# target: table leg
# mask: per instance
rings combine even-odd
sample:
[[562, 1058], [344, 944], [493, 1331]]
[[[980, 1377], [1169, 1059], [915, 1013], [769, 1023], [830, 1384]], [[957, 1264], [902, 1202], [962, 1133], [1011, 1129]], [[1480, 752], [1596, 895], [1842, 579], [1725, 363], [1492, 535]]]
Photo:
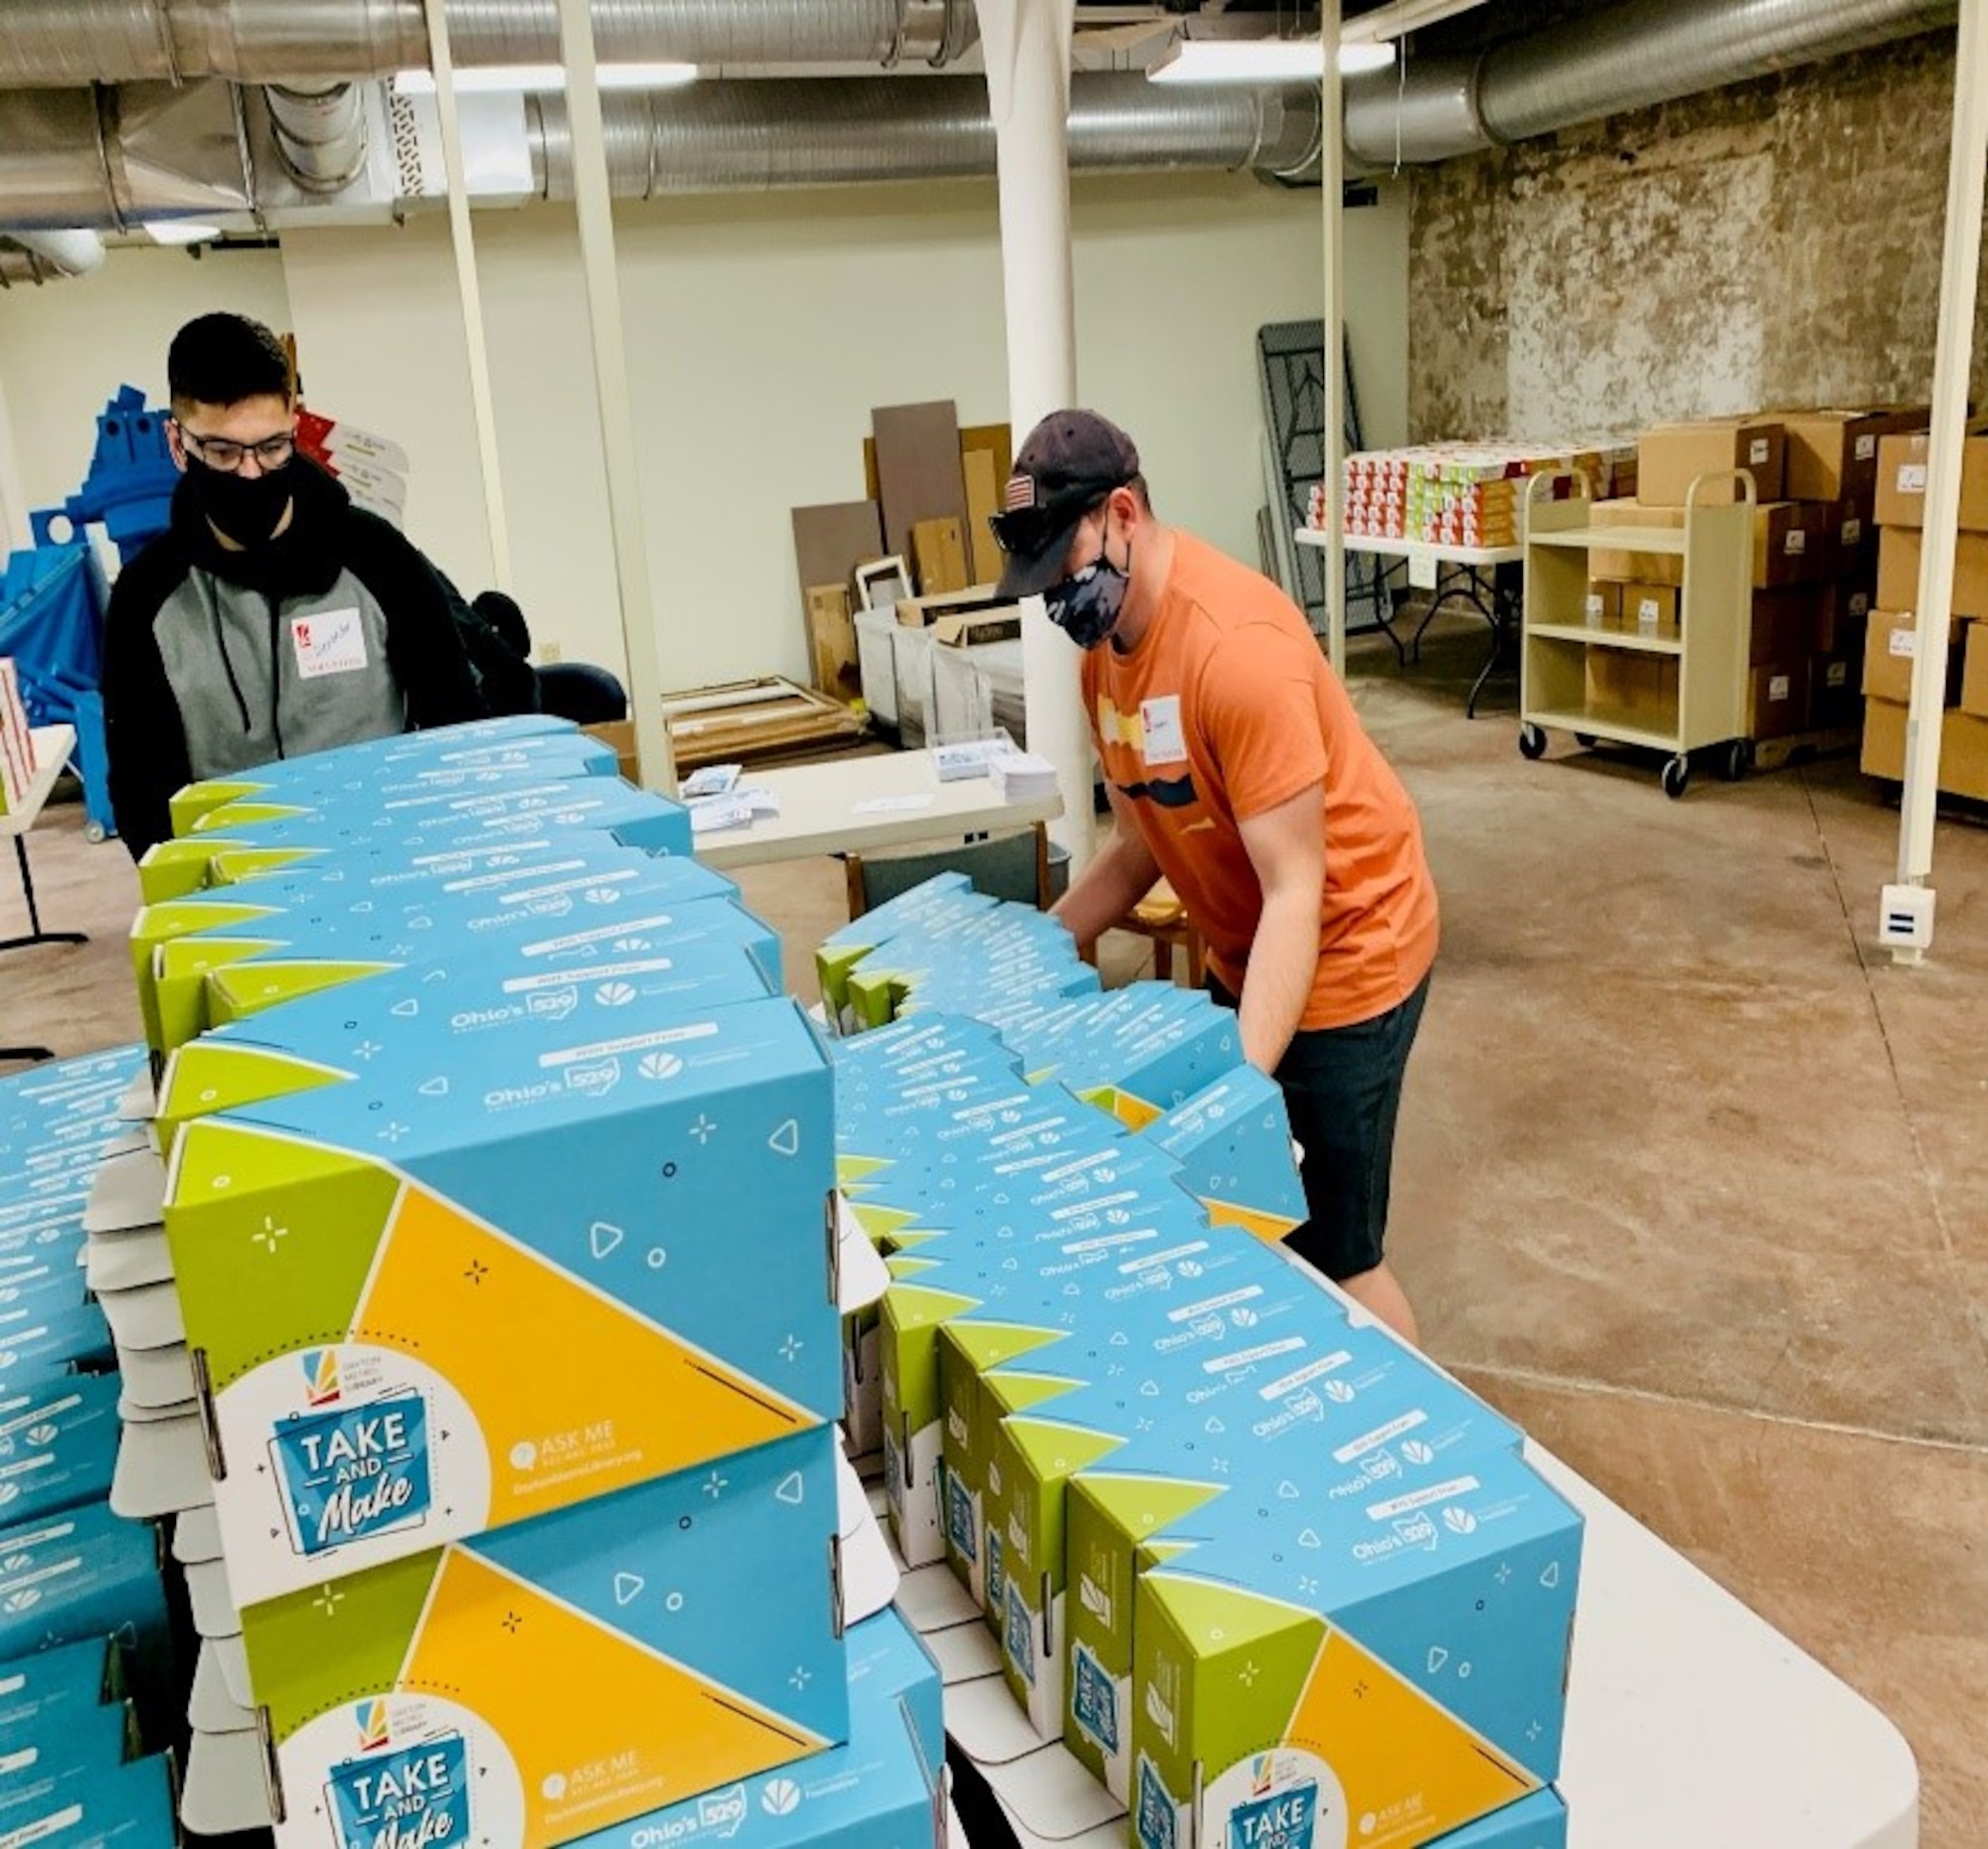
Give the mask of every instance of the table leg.
[[14, 841], [22, 888], [31, 928], [27, 935], [0, 940], [0, 951], [26, 947], [49, 942], [80, 944], [88, 941], [85, 933], [70, 931], [48, 932], [42, 929], [27, 849], [25, 835], [16, 835]]
[[1482, 588], [1473, 574], [1469, 600], [1491, 627], [1491, 645], [1486, 660], [1474, 683], [1466, 705], [1466, 717], [1474, 720], [1476, 704], [1487, 682], [1505, 656], [1510, 638], [1517, 631], [1519, 595], [1499, 583], [1505, 568], [1493, 568], [1489, 601], [1485, 600]]

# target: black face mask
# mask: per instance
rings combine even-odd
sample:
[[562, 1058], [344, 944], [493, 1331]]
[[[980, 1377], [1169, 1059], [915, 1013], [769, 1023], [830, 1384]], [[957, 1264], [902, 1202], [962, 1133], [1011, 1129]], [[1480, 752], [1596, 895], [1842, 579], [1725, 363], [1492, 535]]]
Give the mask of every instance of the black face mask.
[[201, 513], [222, 533], [243, 547], [260, 546], [273, 537], [295, 490], [295, 462], [251, 476], [218, 470], [188, 455], [187, 476]]

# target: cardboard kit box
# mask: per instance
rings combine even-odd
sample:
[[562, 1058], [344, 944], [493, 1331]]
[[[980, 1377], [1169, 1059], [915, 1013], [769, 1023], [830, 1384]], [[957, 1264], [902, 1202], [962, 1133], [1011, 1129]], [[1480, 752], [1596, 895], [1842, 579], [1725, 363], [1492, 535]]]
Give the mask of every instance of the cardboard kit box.
[[1441, 1483], [1293, 1517], [1276, 1501], [1215, 1504], [1222, 1531], [1189, 1553], [1153, 1567], [1138, 1582], [1132, 1726], [1134, 1830], [1140, 1842], [1252, 1841], [1271, 1822], [1303, 1816], [1330, 1840], [1421, 1844], [1530, 1795], [1558, 1775], [1582, 1522], [1578, 1515], [1514, 1454], [1493, 1451], [1464, 1461]]
[[[1745, 468], [1753, 476], [1757, 499], [1763, 502], [1782, 500], [1785, 490], [1786, 436], [1781, 422], [1766, 419], [1735, 419], [1664, 424], [1643, 432], [1638, 441], [1637, 498], [1646, 505], [1684, 508], [1691, 482], [1700, 475]], [[1710, 485], [1709, 494], [1714, 503], [1734, 499], [1731, 483]]]
[[[302, 1002], [181, 1049], [168, 1072], [161, 1111], [177, 1125], [164, 1213], [184, 1321], [203, 1396], [234, 1592], [246, 1603], [686, 1466], [840, 1415], [829, 1077], [816, 1040], [790, 1001], [746, 1002], [600, 1040], [531, 1016], [479, 1035], [468, 1083], [447, 1010], [383, 982]], [[241, 1265], [266, 1260], [262, 1288], [242, 1290]]]
[[1647, 635], [1675, 637], [1679, 631], [1680, 590], [1673, 586], [1631, 583], [1621, 587], [1621, 627]]
[[1756, 667], [1806, 656], [1817, 647], [1824, 628], [1824, 611], [1832, 595], [1827, 586], [1803, 585], [1753, 591], [1750, 603], [1748, 657], [1749, 666]]
[[847, 1739], [848, 1691], [833, 1579], [838, 1526], [834, 1434], [821, 1428], [726, 1459], [723, 1464], [620, 1491], [473, 1541], [459, 1541], [243, 1610], [243, 1637], [252, 1690], [272, 1746], [277, 1842], [285, 1848], [412, 1836], [436, 1844], [499, 1841], [539, 1849], [797, 1761]]

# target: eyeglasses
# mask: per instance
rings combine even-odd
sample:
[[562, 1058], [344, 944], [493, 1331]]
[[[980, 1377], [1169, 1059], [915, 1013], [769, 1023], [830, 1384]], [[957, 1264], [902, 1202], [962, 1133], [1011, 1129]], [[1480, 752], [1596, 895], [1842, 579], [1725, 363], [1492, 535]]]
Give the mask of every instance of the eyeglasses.
[[1011, 509], [988, 517], [991, 530], [1001, 550], [1010, 557], [1034, 557], [1061, 532], [1101, 504], [1107, 496], [1093, 486], [1085, 485], [1055, 495], [1044, 505]]
[[206, 465], [222, 472], [235, 473], [251, 454], [262, 471], [269, 471], [281, 467], [290, 461], [295, 451], [295, 436], [293, 431], [276, 434], [252, 443], [244, 443], [224, 438], [199, 436], [181, 424], [180, 428], [182, 440], [190, 453]]

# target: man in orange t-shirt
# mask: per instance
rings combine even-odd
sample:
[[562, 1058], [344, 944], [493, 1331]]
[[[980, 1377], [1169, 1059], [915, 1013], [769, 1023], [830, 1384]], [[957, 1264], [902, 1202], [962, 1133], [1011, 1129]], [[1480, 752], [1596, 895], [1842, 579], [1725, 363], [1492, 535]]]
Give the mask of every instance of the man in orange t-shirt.
[[1007, 556], [1003, 594], [1043, 594], [1050, 617], [1083, 649], [1082, 690], [1117, 824], [1111, 838], [1056, 910], [1085, 951], [1164, 875], [1207, 944], [1216, 998], [1238, 1008], [1245, 1057], [1280, 1081], [1298, 1145], [1310, 1219], [1286, 1243], [1394, 1328], [1414, 1340], [1414, 1316], [1384, 1256], [1394, 1135], [1406, 1065], [1419, 1023], [1437, 945], [1437, 902], [1412, 801], [1363, 728], [1298, 608], [1266, 579], [1154, 517], [1132, 440], [1095, 413], [1068, 410], [1045, 419], [1024, 443], [993, 526]]

